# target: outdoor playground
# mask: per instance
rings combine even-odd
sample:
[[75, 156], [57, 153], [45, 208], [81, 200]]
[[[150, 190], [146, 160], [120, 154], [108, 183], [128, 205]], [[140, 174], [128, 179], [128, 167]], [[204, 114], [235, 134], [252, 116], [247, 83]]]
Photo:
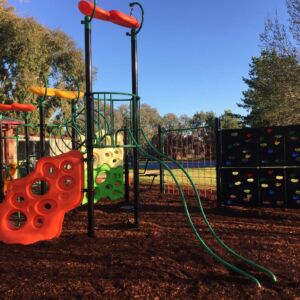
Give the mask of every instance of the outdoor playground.
[[[201, 126], [168, 130], [158, 126], [157, 141], [151, 141], [140, 124], [140, 98], [138, 90], [138, 75], [137, 42], [144, 25], [144, 11], [142, 5], [136, 2], [130, 4], [130, 15], [115, 10], [107, 11], [96, 5], [96, 1], [80, 0], [77, 7], [84, 16], [85, 58], [85, 92], [79, 85], [71, 91], [50, 87], [49, 82], [42, 73], [36, 85], [30, 87], [29, 92], [35, 99], [35, 105], [22, 103], [0, 104], [1, 117], [0, 130], [0, 232], [1, 292], [4, 298], [37, 298], [170, 299], [243, 299], [272, 298], [291, 299], [300, 295], [300, 245], [298, 241], [300, 220], [300, 134], [299, 125], [223, 130], [217, 117], [214, 129]], [[127, 28], [131, 43], [132, 93], [95, 92], [92, 87], [92, 54], [91, 35], [93, 26], [98, 26], [97, 19]], [[45, 105], [52, 99], [58, 99], [70, 106], [71, 118], [59, 123], [45, 123]], [[118, 127], [114, 109], [121, 103], [128, 104], [130, 117], [126, 127]], [[39, 125], [30, 124], [30, 115], [38, 111]], [[23, 118], [16, 120], [8, 117], [16, 112]], [[141, 21], [134, 17], [135, 10], [139, 10]]]

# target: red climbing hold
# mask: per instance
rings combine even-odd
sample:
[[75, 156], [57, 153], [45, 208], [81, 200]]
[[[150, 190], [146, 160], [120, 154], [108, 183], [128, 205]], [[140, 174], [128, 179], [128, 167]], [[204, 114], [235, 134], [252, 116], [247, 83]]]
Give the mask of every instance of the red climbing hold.
[[124, 27], [130, 28], [134, 28], [136, 29], [140, 27], [140, 24], [138, 20], [126, 14], [119, 11], [113, 10], [111, 10], [110, 13], [110, 20], [111, 22]]
[[[82, 13], [87, 16], [91, 17], [94, 9], [94, 4], [85, 0], [83, 0], [78, 3], [78, 7], [81, 13]], [[97, 19], [108, 21], [109, 21], [110, 15], [111, 14], [107, 11], [97, 6], [95, 12], [94, 17]]]
[[[110, 21], [111, 22], [124, 27], [136, 29], [140, 27], [140, 25], [139, 21], [135, 18], [119, 11], [115, 10], [107, 11], [97, 6], [95, 10], [94, 18], [106, 21]], [[94, 9], [94, 4], [86, 0], [82, 0], [78, 3], [78, 7], [81, 12], [82, 13], [87, 16], [91, 17], [93, 13]]]
[[12, 110], [16, 111], [31, 112], [35, 110], [36, 110], [36, 106], [29, 104], [22, 104], [18, 103], [14, 103], [12, 105], [11, 104]]
[[[82, 154], [78, 151], [74, 150], [64, 154], [54, 157], [45, 157], [40, 159], [37, 164], [36, 168], [32, 173], [25, 177], [9, 182], [6, 196], [4, 202], [0, 204], [0, 241], [9, 244], [31, 244], [43, 240], [49, 240], [59, 236], [61, 233], [65, 213], [81, 205], [83, 194], [84, 181], [83, 158]], [[44, 187], [44, 193], [40, 192]]]
[[4, 104], [0, 104], [0, 111], [11, 111], [12, 109], [12, 105]]

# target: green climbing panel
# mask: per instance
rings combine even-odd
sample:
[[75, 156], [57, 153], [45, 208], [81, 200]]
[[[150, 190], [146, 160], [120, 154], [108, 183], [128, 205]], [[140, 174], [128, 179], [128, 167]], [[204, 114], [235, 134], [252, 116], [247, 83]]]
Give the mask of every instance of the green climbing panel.
[[[106, 198], [112, 201], [116, 201], [122, 199], [124, 196], [124, 190], [123, 171], [123, 167], [108, 168], [110, 167], [107, 164], [103, 164], [103, 165], [94, 170], [94, 186], [95, 190], [94, 203], [96, 203], [102, 199]], [[87, 198], [85, 194], [82, 204], [87, 204]]]

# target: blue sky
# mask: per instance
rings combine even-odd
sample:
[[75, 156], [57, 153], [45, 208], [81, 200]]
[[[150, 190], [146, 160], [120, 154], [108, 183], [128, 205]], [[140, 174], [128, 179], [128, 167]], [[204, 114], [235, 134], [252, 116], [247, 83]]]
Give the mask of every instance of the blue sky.
[[[138, 52], [139, 56], [139, 93], [142, 98], [142, 103], [147, 103], [158, 109], [161, 114], [172, 112], [178, 115], [184, 114], [193, 115], [197, 110], [214, 111], [218, 116], [226, 109], [230, 109], [235, 112], [244, 113], [236, 104], [242, 96], [242, 91], [247, 88], [242, 81], [242, 76], [247, 77], [252, 56], [256, 56], [260, 54], [259, 35], [264, 29], [264, 22], [269, 17], [273, 18], [276, 14], [282, 24], [287, 24], [288, 18], [284, 0], [192, 0], [188, 1], [168, 0], [140, 0], [145, 9], [145, 25], [139, 36]], [[93, 24], [93, 63], [98, 71], [98, 77], [94, 85], [94, 91], [110, 91], [131, 92], [130, 45], [130, 39], [125, 35], [126, 29], [113, 24], [95, 20]], [[74, 39], [79, 47], [83, 49], [83, 27], [80, 23], [82, 16], [77, 7], [77, 0], [8, 0], [9, 3], [17, 7], [18, 15], [25, 17], [33, 17], [39, 22], [52, 29], [60, 28]], [[129, 13], [128, 1], [106, 0], [99, 0], [98, 5], [108, 10], [115, 9]]]

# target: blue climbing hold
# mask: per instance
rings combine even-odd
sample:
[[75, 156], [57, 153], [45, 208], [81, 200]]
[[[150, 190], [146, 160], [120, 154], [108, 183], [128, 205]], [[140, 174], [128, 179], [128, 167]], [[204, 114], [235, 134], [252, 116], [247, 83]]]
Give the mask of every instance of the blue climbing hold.
[[275, 190], [271, 189], [268, 191], [268, 193], [271, 197], [272, 196], [275, 194]]

